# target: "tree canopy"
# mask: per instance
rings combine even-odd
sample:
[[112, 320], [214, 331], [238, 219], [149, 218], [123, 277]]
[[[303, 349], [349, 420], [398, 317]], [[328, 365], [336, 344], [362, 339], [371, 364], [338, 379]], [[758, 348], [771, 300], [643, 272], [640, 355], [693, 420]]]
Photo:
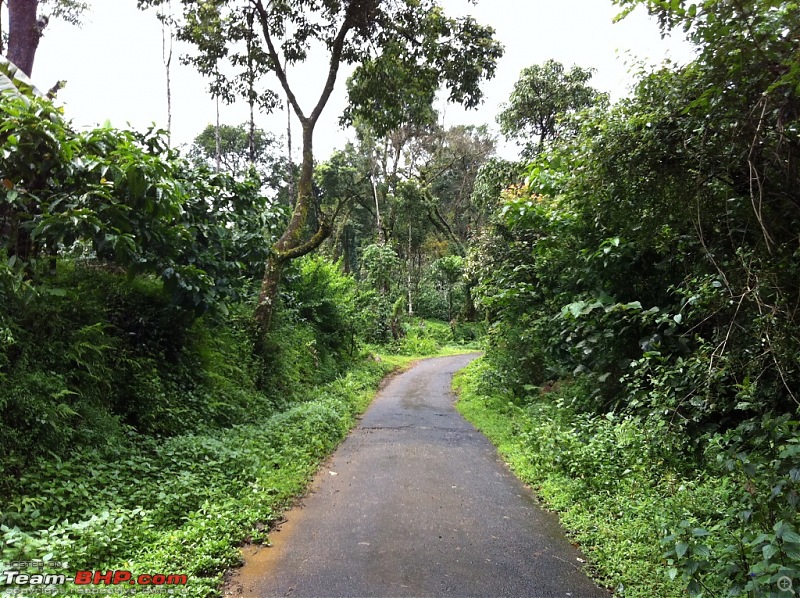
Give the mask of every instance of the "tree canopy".
[[588, 85], [594, 73], [593, 69], [585, 69], [576, 65], [568, 70], [559, 61], [549, 60], [542, 65], [534, 65], [523, 69], [507, 104], [497, 118], [502, 133], [508, 137], [517, 139], [524, 148], [524, 155], [530, 157], [542, 150], [543, 144], [572, 129], [566, 119], [571, 114], [598, 103], [607, 101], [607, 97]]
[[[178, 37], [194, 44], [198, 52], [186, 60], [212, 79], [212, 90], [217, 95], [230, 98], [232, 91], [246, 89], [248, 94], [255, 94], [254, 86], [262, 74], [271, 73], [277, 80], [279, 91], [265, 86], [258, 94], [258, 104], [266, 109], [273, 108], [281, 95], [285, 96], [302, 126], [302, 158], [294, 211], [287, 227], [272, 249], [266, 268], [256, 316], [264, 329], [268, 328], [283, 268], [289, 261], [316, 249], [330, 233], [333, 214], [321, 213], [313, 191], [313, 131], [333, 91], [341, 64], [357, 64], [350, 86], [350, 116], [369, 106], [361, 116], [385, 131], [423, 113], [420, 106], [429, 104], [440, 85], [449, 90], [449, 100], [473, 107], [481, 101], [480, 81], [494, 74], [495, 63], [502, 51], [490, 28], [479, 25], [472, 17], [455, 19], [446, 17], [441, 7], [433, 0], [388, 2], [377, 0], [264, 2], [260, 0], [229, 2], [213, 0], [184, 3], [183, 22], [178, 27]], [[288, 68], [307, 59], [311, 51], [323, 51], [327, 57], [328, 71], [318, 98], [310, 112], [305, 112], [290, 82]], [[163, 0], [139, 0], [139, 6], [163, 4]], [[415, 73], [421, 86], [407, 86], [410, 74]], [[230, 76], [221, 67], [224, 62], [235, 70]]]

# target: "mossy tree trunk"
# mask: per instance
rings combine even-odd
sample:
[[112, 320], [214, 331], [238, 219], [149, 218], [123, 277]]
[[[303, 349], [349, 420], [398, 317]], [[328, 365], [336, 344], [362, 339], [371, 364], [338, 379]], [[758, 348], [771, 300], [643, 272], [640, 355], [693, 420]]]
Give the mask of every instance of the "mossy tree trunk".
[[313, 134], [314, 122], [303, 122], [303, 154], [295, 206], [290, 222], [283, 234], [273, 246], [266, 265], [255, 316], [260, 328], [265, 332], [269, 330], [283, 271], [288, 262], [307, 254], [316, 249], [330, 234], [331, 226], [325, 217], [320, 218], [317, 230], [309, 239], [304, 239], [309, 219], [316, 205], [313, 190]]
[[317, 230], [307, 239], [307, 231], [310, 216], [315, 215], [316, 205], [313, 188], [313, 133], [317, 122], [334, 89], [346, 37], [353, 26], [354, 4], [348, 8], [344, 20], [332, 42], [328, 73], [323, 90], [316, 105], [309, 116], [305, 114], [288, 82], [287, 76], [273, 42], [269, 14], [260, 0], [254, 4], [269, 54], [272, 60], [272, 69], [280, 82], [289, 103], [302, 125], [302, 161], [296, 193], [296, 200], [290, 223], [273, 247], [267, 262], [254, 317], [263, 334], [268, 332], [271, 325], [282, 274], [285, 267], [290, 261], [305, 255], [318, 248], [331, 233], [331, 223], [328, 216], [319, 213]]

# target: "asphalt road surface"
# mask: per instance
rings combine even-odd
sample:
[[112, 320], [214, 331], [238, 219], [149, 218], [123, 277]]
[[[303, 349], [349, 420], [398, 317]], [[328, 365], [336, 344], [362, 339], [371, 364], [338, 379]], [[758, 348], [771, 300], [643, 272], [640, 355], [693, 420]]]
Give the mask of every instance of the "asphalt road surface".
[[408, 596], [602, 597], [610, 595], [596, 586], [581, 570], [582, 556], [565, 537], [554, 515], [540, 510], [529, 490], [508, 471], [491, 443], [455, 411], [450, 387], [452, 375], [475, 358], [475, 354], [425, 360], [392, 380], [378, 396], [357, 427], [317, 475], [307, 498], [286, 514], [286, 522], [269, 536], [273, 546], [247, 549], [245, 565], [227, 583], [227, 596], [357, 597]]

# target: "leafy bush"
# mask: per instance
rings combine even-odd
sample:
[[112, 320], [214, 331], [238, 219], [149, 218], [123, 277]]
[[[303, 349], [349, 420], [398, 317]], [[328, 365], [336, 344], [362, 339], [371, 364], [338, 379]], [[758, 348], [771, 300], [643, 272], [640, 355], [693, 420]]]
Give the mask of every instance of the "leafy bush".
[[436, 339], [426, 335], [425, 331], [416, 326], [410, 326], [407, 331], [393, 346], [393, 351], [401, 355], [432, 355], [437, 353], [441, 346]]
[[355, 280], [341, 272], [340, 265], [317, 256], [306, 256], [295, 265], [299, 271], [295, 277], [290, 275], [291, 283], [286, 295], [288, 299], [287, 305], [300, 320], [312, 324], [319, 333], [321, 342], [329, 353], [347, 352], [353, 354], [362, 322], [358, 307], [358, 292]]
[[673, 577], [680, 575], [692, 594], [700, 594], [724, 583], [730, 596], [771, 594], [783, 576], [795, 581], [800, 577], [800, 536], [798, 528], [798, 507], [800, 503], [800, 468], [798, 464], [800, 445], [797, 430], [799, 423], [784, 415], [779, 417], [765, 415], [759, 420], [750, 420], [724, 434], [713, 437], [707, 447], [710, 464], [717, 478], [725, 481], [722, 485], [726, 508], [699, 525], [695, 522], [684, 520], [673, 526], [664, 541]]
[[268, 398], [256, 390], [254, 379], [257, 369], [247, 328], [248, 314], [231, 315], [222, 321], [209, 316], [198, 320], [193, 312], [174, 306], [155, 281], [141, 278], [131, 279], [99, 269], [65, 265], [51, 282], [60, 293], [35, 294], [21, 309], [6, 313], [14, 341], [2, 348], [4, 384], [0, 385], [2, 443], [0, 455], [14, 459], [52, 452], [63, 456], [75, 447], [101, 445], [112, 441], [129, 425], [142, 433], [170, 435], [246, 421], [256, 414], [268, 414], [274, 409]]
[[24, 100], [4, 94], [0, 99], [0, 171], [3, 177], [0, 192], [0, 219], [3, 223], [0, 249], [9, 259], [9, 267], [22, 269], [28, 276], [43, 277], [58, 265], [59, 258], [70, 253], [123, 268], [132, 274], [147, 273], [158, 277], [176, 304], [200, 311], [224, 308], [225, 301], [243, 298], [246, 284], [266, 258], [270, 239], [284, 214], [261, 193], [261, 181], [253, 179], [239, 181], [192, 166], [169, 147], [164, 131], [151, 130], [145, 133], [104, 128], [77, 133], [53, 104], [43, 99]]

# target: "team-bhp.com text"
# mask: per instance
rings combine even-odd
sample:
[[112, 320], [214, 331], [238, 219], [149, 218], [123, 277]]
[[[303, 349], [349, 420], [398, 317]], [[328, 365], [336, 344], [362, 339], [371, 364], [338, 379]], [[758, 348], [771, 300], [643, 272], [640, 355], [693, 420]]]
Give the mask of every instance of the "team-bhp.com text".
[[51, 574], [39, 573], [33, 574], [23, 573], [18, 570], [7, 570], [2, 573], [2, 580], [6, 585], [23, 586], [36, 586], [63, 585], [70, 582], [76, 585], [117, 585], [160, 586], [185, 586], [188, 581], [187, 575], [163, 574], [142, 574], [134, 576], [132, 572], [124, 570], [96, 571], [77, 571], [74, 576], [68, 576], [64, 574]]

